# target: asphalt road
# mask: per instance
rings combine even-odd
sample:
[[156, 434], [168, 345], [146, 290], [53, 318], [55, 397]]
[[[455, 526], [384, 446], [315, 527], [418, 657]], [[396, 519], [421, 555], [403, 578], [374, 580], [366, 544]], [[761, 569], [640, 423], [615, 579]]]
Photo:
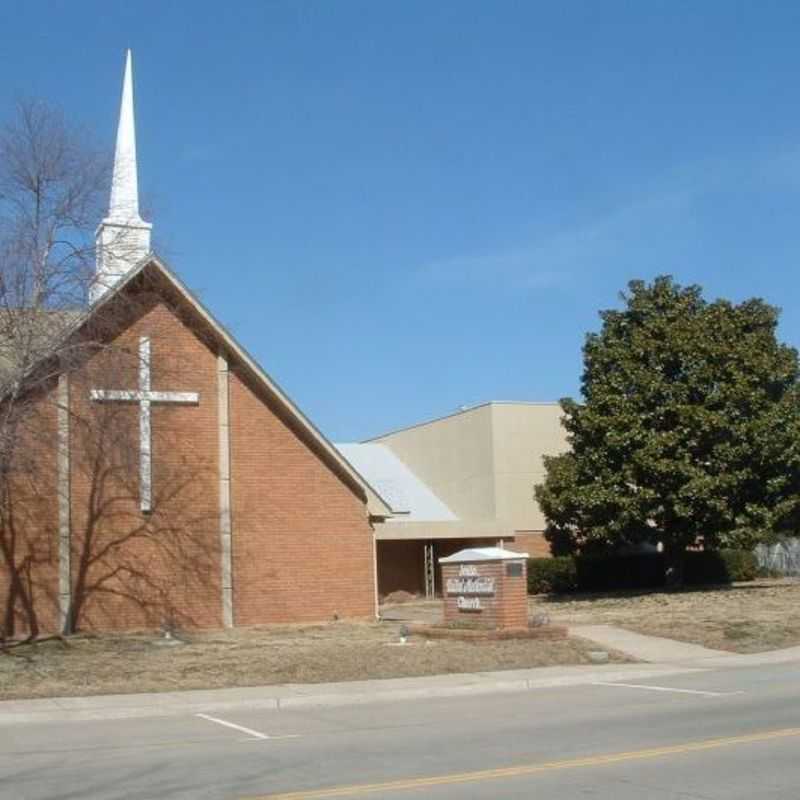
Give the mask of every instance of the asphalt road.
[[407, 702], [275, 711], [255, 710], [137, 719], [22, 724], [0, 727], [0, 797], [15, 800], [110, 798], [217, 799], [359, 797], [388, 798], [497, 798], [653, 800], [800, 799], [800, 664], [688, 673], [625, 685], [595, 685]]

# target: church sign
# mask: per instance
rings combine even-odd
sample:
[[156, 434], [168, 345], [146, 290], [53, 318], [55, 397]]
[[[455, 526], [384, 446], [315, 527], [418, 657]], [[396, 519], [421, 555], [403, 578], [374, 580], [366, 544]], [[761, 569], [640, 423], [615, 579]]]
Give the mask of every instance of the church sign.
[[481, 596], [493, 596], [495, 592], [495, 579], [490, 576], [481, 575], [476, 564], [460, 564], [458, 571], [458, 576], [446, 578], [446, 592], [449, 597], [455, 595], [457, 608], [462, 611], [478, 611], [482, 609]]
[[509, 551], [496, 547], [468, 548], [448, 557], [440, 559], [445, 595], [444, 622], [456, 622], [469, 619], [491, 628], [518, 628], [527, 627], [527, 597], [526, 554]]

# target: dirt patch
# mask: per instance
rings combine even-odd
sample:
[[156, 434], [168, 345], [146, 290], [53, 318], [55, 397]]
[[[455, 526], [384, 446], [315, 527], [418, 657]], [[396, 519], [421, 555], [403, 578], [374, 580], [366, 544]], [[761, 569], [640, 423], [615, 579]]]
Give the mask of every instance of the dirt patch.
[[660, 636], [698, 644], [714, 649], [743, 653], [760, 652], [800, 645], [800, 581], [791, 578], [738, 584], [717, 588], [618, 594], [551, 597], [537, 596], [530, 599], [531, 612], [546, 610], [553, 623], [565, 625], [590, 624], [611, 624], [649, 635]]
[[578, 640], [547, 641], [521, 640], [483, 642], [445, 641], [428, 642], [412, 636], [409, 644], [398, 647], [400, 627], [399, 623], [361, 624], [339, 622], [315, 626], [267, 626], [188, 635], [183, 643], [172, 647], [153, 635], [83, 636], [14, 648], [14, 655], [0, 654], [0, 699], [161, 691], [293, 683], [310, 683], [400, 677], [589, 663], [590, 643]]
[[419, 600], [418, 596], [412, 593], [402, 590], [398, 590], [388, 594], [383, 601], [384, 603], [393, 604], [402, 604], [414, 602]]
[[438, 599], [429, 600], [416, 599], [407, 603], [399, 604], [386, 603], [382, 605], [380, 611], [382, 619], [387, 622], [400, 622], [426, 624], [439, 624], [443, 618], [443, 601]]

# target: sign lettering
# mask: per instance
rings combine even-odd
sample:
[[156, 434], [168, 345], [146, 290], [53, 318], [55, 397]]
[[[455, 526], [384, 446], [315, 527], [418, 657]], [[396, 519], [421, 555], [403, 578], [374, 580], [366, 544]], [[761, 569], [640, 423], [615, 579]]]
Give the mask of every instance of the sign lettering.
[[495, 579], [492, 577], [457, 577], [455, 578], [448, 578], [446, 584], [446, 590], [449, 595], [495, 595]]

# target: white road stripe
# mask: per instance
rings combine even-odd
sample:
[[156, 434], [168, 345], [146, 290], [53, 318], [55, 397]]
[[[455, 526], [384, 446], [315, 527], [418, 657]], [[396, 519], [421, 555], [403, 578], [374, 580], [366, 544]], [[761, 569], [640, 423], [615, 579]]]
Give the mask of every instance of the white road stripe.
[[688, 694], [715, 697], [719, 697], [743, 694], [741, 691], [729, 692], [715, 692], [669, 687], [613, 682], [605, 682], [595, 681], [593, 685], [639, 689], [663, 692], [668, 692]]
[[209, 721], [237, 730], [257, 739], [266, 740], [272, 738], [268, 735], [243, 726], [238, 725], [234, 723], [214, 717], [205, 714], [199, 713], [196, 716]]

